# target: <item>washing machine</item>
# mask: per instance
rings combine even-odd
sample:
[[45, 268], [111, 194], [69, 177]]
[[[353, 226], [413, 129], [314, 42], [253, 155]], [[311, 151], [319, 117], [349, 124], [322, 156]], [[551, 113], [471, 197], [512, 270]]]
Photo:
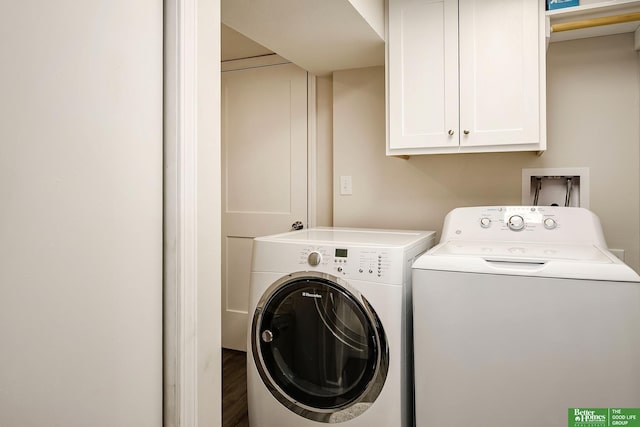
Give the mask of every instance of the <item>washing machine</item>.
[[415, 258], [434, 244], [435, 232], [336, 228], [314, 228], [254, 239], [250, 291], [247, 370], [247, 389], [250, 427], [294, 427], [317, 426], [323, 423], [340, 423], [347, 427], [412, 426], [411, 338], [410, 295], [411, 265]]
[[608, 251], [599, 220], [592, 212], [580, 207], [460, 207], [446, 216], [440, 243], [418, 259], [413, 266], [413, 290], [416, 427], [479, 426], [504, 427], [566, 427], [571, 408], [640, 408], [640, 276]]

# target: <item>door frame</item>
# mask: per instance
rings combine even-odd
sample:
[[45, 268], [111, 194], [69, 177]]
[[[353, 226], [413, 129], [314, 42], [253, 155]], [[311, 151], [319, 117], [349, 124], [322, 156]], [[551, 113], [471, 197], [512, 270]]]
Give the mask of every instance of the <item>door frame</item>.
[[220, 273], [220, 233], [220, 23], [220, 0], [164, 0], [164, 248], [164, 290], [163, 398], [164, 427], [221, 426]]
[[[220, 0], [164, 0], [164, 183], [163, 290], [164, 296], [163, 323], [163, 415], [165, 427], [221, 426], [222, 422], [221, 339], [221, 307], [220, 303], [221, 281], [221, 248], [220, 151], [221, 147], [220, 126]], [[308, 119], [308, 226], [315, 226], [317, 205], [316, 128], [316, 76], [309, 76]]]
[[[220, 188], [221, 179], [220, 92], [220, 0], [164, 0], [164, 162], [163, 291], [164, 295], [163, 320], [163, 415], [165, 427], [221, 426], [221, 300], [221, 211]], [[309, 75], [308, 96], [308, 227], [316, 224], [317, 193], [316, 142], [316, 78]]]

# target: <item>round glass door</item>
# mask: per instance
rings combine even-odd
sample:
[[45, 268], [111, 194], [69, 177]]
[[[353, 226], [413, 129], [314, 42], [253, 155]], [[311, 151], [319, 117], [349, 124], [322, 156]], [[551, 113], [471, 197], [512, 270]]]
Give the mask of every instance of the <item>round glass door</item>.
[[347, 417], [352, 418], [365, 411], [381, 391], [388, 369], [388, 350], [383, 329], [375, 313], [365, 298], [338, 278], [324, 274], [304, 272], [286, 276], [272, 286], [259, 303], [254, 316], [252, 328], [252, 349], [257, 368], [263, 380], [273, 395], [288, 408], [301, 415], [317, 421], [332, 422], [337, 419], [344, 421], [345, 413], [335, 416], [337, 412], [350, 408]]

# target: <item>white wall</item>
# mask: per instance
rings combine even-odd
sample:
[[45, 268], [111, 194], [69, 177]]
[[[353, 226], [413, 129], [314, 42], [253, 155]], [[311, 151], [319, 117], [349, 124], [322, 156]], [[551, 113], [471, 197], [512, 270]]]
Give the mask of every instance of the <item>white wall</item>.
[[316, 225], [321, 226], [331, 226], [333, 223], [333, 153], [333, 118], [332, 114], [333, 94], [333, 87], [331, 77], [316, 77], [316, 106], [317, 110], [316, 125], [316, 175], [317, 179], [316, 192]]
[[[335, 72], [333, 76], [334, 102], [334, 225], [431, 229], [440, 231], [444, 217], [449, 210], [459, 206], [488, 205], [517, 205], [521, 203], [521, 169], [526, 168], [551, 167], [589, 167], [591, 179], [591, 208], [601, 219], [609, 247], [625, 250], [626, 262], [638, 271], [640, 267], [640, 60], [633, 48], [633, 34], [620, 35], [551, 44], [548, 51], [547, 101], [548, 149], [540, 158], [532, 153], [511, 153], [415, 156], [405, 160], [385, 156], [385, 120], [384, 69], [380, 67]], [[353, 196], [340, 196], [338, 185], [340, 175], [351, 175], [353, 179]]]
[[147, 0], [135, 1], [50, 1], [4, 2], [1, 15], [0, 128], [0, 426], [55, 426], [161, 426], [162, 418], [162, 2]]

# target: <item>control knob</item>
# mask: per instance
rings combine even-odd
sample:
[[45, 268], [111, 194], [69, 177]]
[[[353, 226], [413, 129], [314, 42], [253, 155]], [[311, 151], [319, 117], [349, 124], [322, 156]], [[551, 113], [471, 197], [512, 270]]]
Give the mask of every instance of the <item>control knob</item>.
[[491, 224], [491, 219], [486, 217], [484, 217], [480, 219], [480, 224], [482, 228], [489, 228]]
[[320, 253], [316, 251], [312, 251], [308, 256], [308, 261], [309, 265], [314, 266], [316, 266], [320, 264], [322, 260], [322, 257]]
[[508, 220], [507, 224], [509, 228], [510, 229], [516, 231], [522, 230], [525, 226], [525, 222], [523, 217], [519, 215], [512, 215]]
[[556, 228], [557, 224], [557, 222], [552, 218], [546, 218], [544, 221], [544, 226], [545, 228], [550, 230]]

